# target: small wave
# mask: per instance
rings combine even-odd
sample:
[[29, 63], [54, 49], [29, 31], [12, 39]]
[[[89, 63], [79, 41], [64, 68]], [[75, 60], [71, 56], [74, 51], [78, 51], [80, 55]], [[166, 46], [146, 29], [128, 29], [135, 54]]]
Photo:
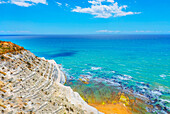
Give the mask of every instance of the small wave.
[[158, 90], [162, 92], [165, 92], [170, 94], [170, 89], [166, 88], [162, 86], [158, 86]]
[[152, 91], [152, 94], [157, 96], [161, 96], [163, 94], [161, 92], [157, 91]]
[[87, 70], [85, 69], [82, 70], [83, 72]]
[[111, 71], [112, 73], [116, 73], [116, 71]]
[[119, 83], [107, 81], [109, 85], [116, 86], [121, 86]]
[[170, 100], [164, 99], [159, 99], [163, 102], [165, 102], [170, 103]]
[[93, 75], [93, 73], [89, 72], [86, 73], [91, 76]]
[[101, 70], [103, 68], [101, 67], [91, 67], [92, 70]]
[[121, 66], [127, 66], [124, 64], [117, 64]]
[[124, 74], [126, 75], [122, 75], [129, 78], [130, 79], [132, 79], [132, 76], [128, 75]]
[[166, 75], [164, 74], [158, 75], [161, 77], [164, 79], [165, 79]]
[[121, 80], [130, 80], [128, 78], [119, 76], [117, 77]]

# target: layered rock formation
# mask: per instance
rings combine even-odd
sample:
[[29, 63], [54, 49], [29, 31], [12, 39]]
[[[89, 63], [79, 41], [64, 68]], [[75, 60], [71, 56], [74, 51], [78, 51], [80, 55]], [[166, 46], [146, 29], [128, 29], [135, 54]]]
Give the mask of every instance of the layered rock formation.
[[45, 60], [47, 59], [37, 57], [31, 52], [26, 50], [22, 47], [16, 45], [10, 42], [2, 42], [1, 40], [0, 45], [0, 109], [1, 113], [10, 113], [8, 114], [17, 113], [28, 113], [57, 114], [96, 114], [100, 113], [94, 108], [88, 105], [80, 96], [77, 92], [75, 92], [69, 87], [63, 85], [66, 80], [64, 73], [60, 69], [60, 65], [56, 64], [54, 60]]

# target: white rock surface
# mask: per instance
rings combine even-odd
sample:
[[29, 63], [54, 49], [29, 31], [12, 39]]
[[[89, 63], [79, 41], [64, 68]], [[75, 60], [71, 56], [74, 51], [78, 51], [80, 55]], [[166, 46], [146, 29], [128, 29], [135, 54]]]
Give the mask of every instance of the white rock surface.
[[88, 105], [80, 96], [77, 92], [75, 92], [69, 87], [62, 85], [65, 83], [66, 79], [65, 75], [60, 69], [59, 65], [53, 60], [47, 60], [44, 58], [39, 58], [37, 57], [29, 51], [22, 50], [16, 54], [7, 53], [3, 55], [9, 59], [1, 60], [0, 58], [0, 113], [26, 113], [49, 114], [55, 113], [56, 114], [78, 114], [76, 113], [83, 114], [99, 114], [100, 112], [96, 109]]

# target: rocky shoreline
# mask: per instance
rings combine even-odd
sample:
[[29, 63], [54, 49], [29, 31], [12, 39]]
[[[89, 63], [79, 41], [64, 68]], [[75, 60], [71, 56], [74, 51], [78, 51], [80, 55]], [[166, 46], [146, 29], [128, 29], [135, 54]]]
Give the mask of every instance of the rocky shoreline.
[[30, 113], [61, 114], [89, 114], [101, 114], [98, 110], [93, 107], [88, 105], [80, 96], [77, 92], [75, 92], [68, 86], [64, 86], [65, 81], [66, 83], [66, 78], [64, 74], [60, 69], [59, 65], [53, 60], [46, 60], [45, 58], [41, 58], [37, 57], [32, 53], [24, 48], [10, 42], [2, 42], [1, 40], [0, 45], [1, 50], [0, 57], [0, 95], [1, 93], [0, 100], [0, 113], [5, 113], [3, 114], [10, 113]]

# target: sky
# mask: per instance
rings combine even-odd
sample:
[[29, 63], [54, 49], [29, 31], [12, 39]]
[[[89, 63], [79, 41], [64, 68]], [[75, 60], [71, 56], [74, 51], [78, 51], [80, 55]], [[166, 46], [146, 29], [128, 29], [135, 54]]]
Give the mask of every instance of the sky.
[[170, 34], [170, 0], [0, 0], [0, 35], [7, 34]]

